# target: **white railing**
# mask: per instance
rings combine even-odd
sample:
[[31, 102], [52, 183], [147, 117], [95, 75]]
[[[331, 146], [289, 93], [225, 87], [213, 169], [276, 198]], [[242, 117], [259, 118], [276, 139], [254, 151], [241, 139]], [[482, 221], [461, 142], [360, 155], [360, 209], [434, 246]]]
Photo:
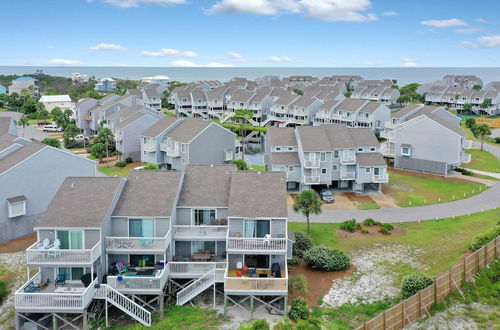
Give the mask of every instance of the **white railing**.
[[355, 173], [354, 171], [344, 172], [341, 171], [340, 176], [341, 180], [354, 180], [355, 178]]
[[209, 237], [222, 238], [226, 237], [228, 226], [223, 226], [201, 225], [198, 226], [194, 225], [193, 226], [187, 225], [174, 225], [175, 231], [175, 238], [190, 238], [190, 237], [194, 238]]
[[93, 264], [101, 254], [101, 242], [96, 243], [92, 249], [46, 249], [36, 248], [39, 246], [40, 242], [36, 242], [26, 250], [27, 265], [57, 264], [59, 265], [76, 264]]
[[388, 177], [387, 173], [385, 173], [383, 174], [373, 175], [373, 182], [386, 182], [388, 181]]
[[170, 229], [164, 237], [105, 237], [106, 251], [127, 251], [136, 250], [153, 251], [157, 251], [164, 252], [167, 248], [170, 241], [171, 231], [170, 233]]
[[320, 160], [304, 160], [304, 167], [307, 168], [319, 168], [320, 166]]
[[229, 251], [246, 251], [269, 252], [273, 251], [276, 252], [282, 252], [286, 251], [287, 247], [287, 238], [251, 238], [231, 237], [227, 237], [226, 250]]
[[470, 140], [465, 140], [463, 146], [464, 149], [468, 149], [472, 148], [472, 141]]
[[200, 293], [215, 283], [215, 279], [216, 275], [215, 269], [212, 269], [199, 278], [182, 290], [177, 293], [177, 305], [183, 305]]
[[202, 275], [213, 269], [217, 269], [226, 268], [227, 264], [226, 262], [169, 262], [168, 264], [170, 267], [170, 277], [197, 277]]
[[166, 143], [160, 143], [159, 147], [160, 149], [160, 151], [162, 151], [166, 152], [168, 148], [168, 147]]
[[303, 180], [304, 184], [319, 184], [320, 182], [320, 177], [318, 176], [303, 176]]
[[147, 291], [162, 291], [168, 279], [170, 271], [170, 265], [168, 264], [161, 270], [154, 273], [154, 276], [108, 276], [107, 281], [108, 285], [117, 290], [122, 291], [135, 291], [135, 290], [144, 292]]
[[93, 298], [96, 290], [94, 285], [98, 282], [96, 278], [83, 292], [73, 293], [61, 293], [49, 292], [45, 293], [39, 292], [32, 292], [30, 293], [24, 292], [25, 287], [32, 283], [36, 285], [41, 284], [41, 273], [39, 272], [30, 279], [19, 289], [15, 292], [15, 305], [16, 309], [45, 310], [57, 309], [70, 310], [81, 310], [87, 307]]
[[352, 155], [348, 156], [341, 156], [340, 161], [343, 164], [352, 164], [356, 163], [356, 157], [355, 155]]
[[144, 150], [147, 152], [152, 152], [156, 151], [156, 147], [155, 145], [151, 143], [148, 143], [144, 145]]
[[469, 154], [468, 154], [464, 152], [462, 155], [462, 163], [470, 163], [471, 161], [471, 156], [473, 155]]
[[168, 147], [166, 151], [166, 155], [170, 157], [179, 157], [180, 155], [180, 148], [176, 148]]
[[224, 159], [225, 161], [229, 161], [233, 160], [233, 149], [231, 148], [229, 149], [224, 149], [225, 158]]
[[224, 280], [224, 289], [226, 293], [232, 292], [259, 291], [288, 292], [288, 272], [286, 262], [285, 264], [285, 278], [264, 278], [242, 277], [229, 277], [228, 273], [228, 269], [226, 269]]
[[151, 326], [151, 313], [118, 291], [109, 286], [104, 284], [99, 287], [95, 293], [95, 297], [99, 299], [104, 299], [111, 303], [127, 314], [131, 316], [141, 323], [146, 326]]

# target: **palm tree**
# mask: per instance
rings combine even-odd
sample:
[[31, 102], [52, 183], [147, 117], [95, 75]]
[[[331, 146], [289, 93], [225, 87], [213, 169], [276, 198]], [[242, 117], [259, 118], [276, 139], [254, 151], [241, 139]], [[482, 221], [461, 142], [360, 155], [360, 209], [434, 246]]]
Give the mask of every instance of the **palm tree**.
[[105, 145], [101, 143], [96, 143], [91, 147], [90, 151], [93, 156], [99, 159], [100, 164], [102, 161], [103, 156], [106, 155]]
[[485, 136], [487, 136], [491, 135], [491, 131], [489, 126], [487, 125], [489, 124], [482, 123], [484, 124], [480, 124], [476, 129], [476, 133], [481, 139], [481, 152], [483, 149], [483, 145]]
[[74, 139], [80, 132], [75, 123], [71, 123], [67, 125], [64, 131], [63, 136], [65, 143], [65, 145], [68, 145], [70, 140], [74, 140]]
[[29, 126], [29, 120], [27, 116], [21, 116], [18, 121], [18, 126], [22, 126], [23, 127], [23, 131], [22, 136], [24, 139], [25, 135], [25, 128], [28, 124]]
[[314, 214], [319, 215], [322, 211], [322, 202], [320, 196], [313, 190], [305, 190], [297, 195], [296, 200], [293, 206], [294, 212], [300, 212], [306, 217], [307, 221], [307, 230], [308, 236], [310, 233], [310, 223], [309, 218], [310, 214]]
[[107, 166], [109, 167], [109, 145], [113, 143], [114, 141], [114, 136], [110, 128], [105, 127], [101, 127], [95, 140], [96, 143], [101, 143], [105, 145], [106, 147]]
[[470, 103], [465, 103], [463, 107], [463, 111], [468, 114], [470, 114], [470, 113], [472, 110], [472, 104]]

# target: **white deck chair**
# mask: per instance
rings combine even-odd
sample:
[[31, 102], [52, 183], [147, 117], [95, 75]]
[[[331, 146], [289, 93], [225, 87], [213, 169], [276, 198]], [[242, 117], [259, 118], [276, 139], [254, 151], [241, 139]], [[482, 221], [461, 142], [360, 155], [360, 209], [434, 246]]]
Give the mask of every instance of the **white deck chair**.
[[53, 244], [51, 248], [50, 246], [49, 252], [49, 256], [54, 257], [61, 255], [62, 254], [58, 251], [56, 250], [59, 250], [61, 244], [59, 239], [55, 239]]
[[266, 234], [263, 239], [264, 244], [265, 246], [269, 246], [271, 241], [271, 236], [270, 234]]

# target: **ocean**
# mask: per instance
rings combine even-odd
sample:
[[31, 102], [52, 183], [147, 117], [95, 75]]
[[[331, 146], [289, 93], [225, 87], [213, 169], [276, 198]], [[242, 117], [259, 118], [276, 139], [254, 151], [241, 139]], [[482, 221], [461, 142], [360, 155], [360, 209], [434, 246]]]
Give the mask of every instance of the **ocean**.
[[32, 74], [38, 69], [43, 70], [45, 74], [68, 77], [75, 72], [98, 78], [109, 77], [137, 80], [145, 76], [164, 75], [168, 76], [173, 80], [187, 82], [201, 80], [212, 80], [227, 81], [234, 77], [241, 77], [252, 79], [268, 75], [276, 75], [282, 77], [293, 75], [309, 75], [319, 77], [338, 75], [359, 75], [366, 79], [395, 79], [400, 86], [412, 82], [423, 83], [430, 82], [440, 79], [447, 74], [462, 75], [475, 75], [481, 78], [485, 84], [492, 81], [500, 81], [500, 67], [482, 67], [440, 68], [435, 67], [427, 68], [335, 68], [258, 67], [209, 68], [150, 67], [101, 67], [59, 66], [0, 66], [0, 74]]

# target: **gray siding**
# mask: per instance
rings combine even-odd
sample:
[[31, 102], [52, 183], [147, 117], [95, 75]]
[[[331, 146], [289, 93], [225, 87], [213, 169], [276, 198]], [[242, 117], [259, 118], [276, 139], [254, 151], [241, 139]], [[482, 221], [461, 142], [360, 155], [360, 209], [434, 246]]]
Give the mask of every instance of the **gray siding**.
[[170, 228], [170, 219], [168, 218], [156, 218], [155, 221], [156, 236], [158, 237], [162, 237], [166, 235], [166, 234]]
[[191, 215], [192, 209], [190, 208], [177, 208], [176, 225], [191, 225]]
[[141, 142], [140, 135], [155, 123], [159, 120], [159, 118], [150, 116], [144, 116], [134, 122], [123, 129], [123, 158], [127, 157], [131, 157], [135, 160], [141, 159]]
[[446, 175], [448, 167], [447, 163], [428, 160], [421, 159], [417, 159], [412, 157], [398, 156], [396, 159], [397, 166], [398, 168], [411, 170], [424, 172], [437, 174], [442, 175]]
[[235, 135], [231, 132], [216, 124], [212, 124], [207, 128], [197, 137], [189, 143], [189, 155], [186, 161], [190, 164], [202, 165], [219, 164], [224, 164], [224, 149], [235, 148]]
[[235, 236], [236, 233], [240, 233], [242, 237], [244, 233], [244, 230], [243, 219], [237, 219], [231, 218], [228, 220], [229, 230], [229, 236]]
[[278, 219], [275, 219], [271, 220], [271, 229], [272, 237], [275, 238], [281, 238], [286, 237], [286, 229], [287, 225], [286, 224], [286, 220]]
[[112, 218], [111, 221], [111, 232], [108, 236], [121, 237], [128, 237], [128, 223], [127, 218]]

